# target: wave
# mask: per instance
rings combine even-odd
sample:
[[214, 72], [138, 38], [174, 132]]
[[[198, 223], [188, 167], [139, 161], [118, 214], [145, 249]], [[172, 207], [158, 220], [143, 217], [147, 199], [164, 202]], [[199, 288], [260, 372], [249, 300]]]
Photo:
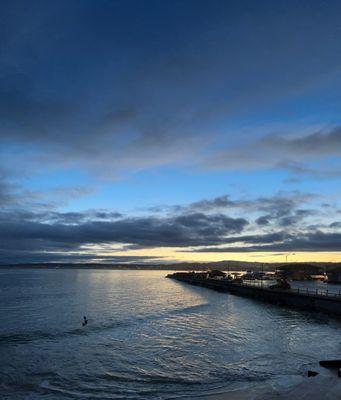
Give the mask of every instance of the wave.
[[77, 328], [69, 330], [63, 331], [52, 332], [37, 330], [28, 332], [9, 334], [4, 334], [0, 335], [0, 344], [24, 344], [35, 341], [44, 340], [54, 340], [67, 337], [78, 336], [86, 336], [92, 333], [108, 329], [112, 329], [126, 325], [127, 323], [116, 321], [116, 322], [109, 324], [102, 325], [88, 326], [85, 328]]
[[191, 306], [185, 307], [178, 309], [173, 310], [168, 313], [172, 315], [174, 314], [177, 315], [181, 314], [194, 313], [195, 313], [207, 310], [209, 307], [210, 309], [210, 304], [208, 303], [201, 303], [203, 304], [199, 304]]
[[109, 372], [98, 376], [98, 379], [108, 380], [109, 381], [128, 382], [133, 383], [166, 384], [192, 385], [196, 385], [204, 383], [200, 380], [189, 379], [177, 377], [173, 377], [160, 374], [150, 373], [139, 374], [132, 376], [120, 374], [120, 373]]
[[134, 325], [153, 320], [163, 319], [171, 316], [201, 312], [210, 307], [210, 303], [204, 303], [172, 310], [145, 316], [137, 316], [133, 319], [117, 321], [95, 325], [88, 324], [86, 328], [78, 327], [77, 328], [64, 331], [58, 331], [54, 332], [50, 331], [34, 330], [36, 331], [2, 334], [0, 336], [0, 344], [25, 344], [33, 341], [46, 340], [54, 340], [66, 337], [75, 336], [85, 336], [89, 334], [121, 327]]

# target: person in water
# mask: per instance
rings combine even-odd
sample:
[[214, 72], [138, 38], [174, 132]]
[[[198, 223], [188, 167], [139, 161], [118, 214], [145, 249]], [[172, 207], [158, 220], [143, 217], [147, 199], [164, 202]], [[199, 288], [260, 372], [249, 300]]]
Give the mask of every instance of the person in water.
[[84, 321], [82, 322], [82, 326], [83, 326], [87, 325], [88, 321], [86, 317], [86, 316], [83, 317]]

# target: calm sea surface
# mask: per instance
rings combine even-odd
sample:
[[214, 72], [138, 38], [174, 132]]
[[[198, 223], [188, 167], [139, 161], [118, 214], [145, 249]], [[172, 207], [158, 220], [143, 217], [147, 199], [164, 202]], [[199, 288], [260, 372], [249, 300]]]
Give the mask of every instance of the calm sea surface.
[[[303, 375], [322, 358], [334, 357], [341, 352], [341, 323], [324, 316], [285, 309], [248, 299], [184, 284], [164, 278], [167, 272], [61, 269], [0, 269], [0, 399], [169, 399], [231, 390], [263, 382], [285, 382]], [[84, 327], [80, 324], [85, 314], [90, 322]]]

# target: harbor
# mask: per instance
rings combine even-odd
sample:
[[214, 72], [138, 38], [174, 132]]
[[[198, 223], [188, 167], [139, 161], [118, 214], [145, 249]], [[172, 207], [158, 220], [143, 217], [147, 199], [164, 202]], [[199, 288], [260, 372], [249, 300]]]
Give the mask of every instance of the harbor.
[[280, 306], [290, 307], [306, 311], [320, 312], [339, 317], [341, 316], [341, 292], [338, 290], [325, 290], [317, 289], [313, 290], [308, 288], [293, 288], [283, 280], [274, 285], [267, 285], [263, 280], [253, 281], [245, 281], [240, 278], [233, 278], [220, 271], [210, 271], [206, 272], [177, 272], [167, 275], [168, 278], [189, 284], [204, 287], [222, 292], [227, 292], [235, 295], [248, 297]]

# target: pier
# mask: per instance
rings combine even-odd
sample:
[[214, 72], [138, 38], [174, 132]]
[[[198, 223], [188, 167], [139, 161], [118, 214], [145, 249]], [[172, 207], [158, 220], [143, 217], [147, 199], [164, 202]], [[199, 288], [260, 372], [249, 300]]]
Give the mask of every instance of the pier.
[[253, 284], [234, 282], [233, 280], [205, 277], [202, 273], [184, 272], [176, 272], [166, 277], [193, 285], [200, 286], [219, 291], [252, 298], [274, 304], [308, 311], [323, 312], [335, 316], [341, 316], [341, 297], [340, 292], [333, 292], [317, 290], [299, 289], [272, 289], [261, 284]]

